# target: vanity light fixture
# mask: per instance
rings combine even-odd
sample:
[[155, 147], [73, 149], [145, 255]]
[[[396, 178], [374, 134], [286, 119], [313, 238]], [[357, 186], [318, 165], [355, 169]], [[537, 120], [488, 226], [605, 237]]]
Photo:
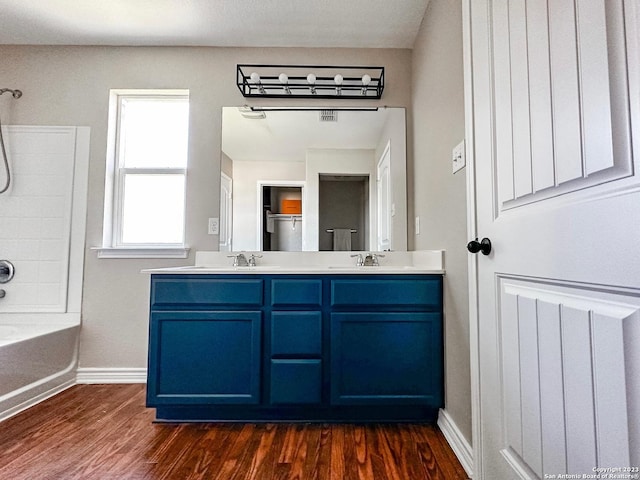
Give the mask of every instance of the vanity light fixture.
[[305, 98], [309, 97], [327, 99], [331, 98], [354, 99], [381, 99], [384, 87], [384, 67], [362, 66], [329, 66], [237, 64], [236, 84], [244, 97], [279, 98]]

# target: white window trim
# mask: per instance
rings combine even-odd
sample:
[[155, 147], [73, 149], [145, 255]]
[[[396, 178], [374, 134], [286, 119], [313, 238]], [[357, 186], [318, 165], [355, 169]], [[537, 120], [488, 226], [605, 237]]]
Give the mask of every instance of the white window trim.
[[188, 247], [181, 248], [160, 246], [154, 247], [92, 247], [91, 249], [96, 251], [98, 258], [110, 259], [143, 258], [187, 258], [190, 250]]
[[[133, 97], [138, 96], [142, 98], [167, 97], [167, 96], [189, 98], [189, 89], [165, 89], [161, 90], [151, 89], [110, 89], [107, 146], [107, 153], [105, 177], [105, 193], [102, 246], [91, 248], [97, 251], [98, 258], [187, 258], [190, 248], [183, 243], [175, 244], [121, 244], [121, 218], [123, 195], [123, 178], [125, 174], [184, 174], [186, 183], [187, 168], [119, 168], [118, 162], [119, 158], [117, 150], [119, 146], [117, 139], [120, 116], [120, 96]], [[186, 214], [183, 226], [183, 239], [186, 234]]]

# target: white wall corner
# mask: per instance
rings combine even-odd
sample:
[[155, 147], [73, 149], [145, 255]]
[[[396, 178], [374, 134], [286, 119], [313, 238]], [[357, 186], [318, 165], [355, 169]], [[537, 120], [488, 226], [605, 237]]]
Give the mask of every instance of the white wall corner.
[[469, 477], [473, 479], [473, 451], [471, 445], [463, 435], [451, 417], [445, 409], [440, 409], [437, 424], [458, 459]]
[[146, 383], [147, 375], [147, 368], [77, 368], [76, 384], [119, 384]]

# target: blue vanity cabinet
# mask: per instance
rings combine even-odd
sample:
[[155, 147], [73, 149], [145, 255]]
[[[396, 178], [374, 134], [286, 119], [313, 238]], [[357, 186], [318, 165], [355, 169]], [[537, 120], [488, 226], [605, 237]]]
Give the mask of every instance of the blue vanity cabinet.
[[258, 404], [260, 400], [261, 379], [264, 282], [260, 279], [242, 279], [176, 275], [152, 276], [147, 398], [147, 406], [238, 405]]
[[229, 273], [225, 274], [153, 274], [151, 279], [150, 324], [147, 405], [156, 408], [156, 418], [162, 421], [434, 421], [443, 402], [442, 276], [419, 274], [305, 274]]
[[331, 404], [336, 405], [422, 405], [438, 408], [442, 406], [443, 359], [442, 324], [442, 278], [438, 276], [415, 278], [398, 276], [378, 279], [344, 278], [331, 280]]

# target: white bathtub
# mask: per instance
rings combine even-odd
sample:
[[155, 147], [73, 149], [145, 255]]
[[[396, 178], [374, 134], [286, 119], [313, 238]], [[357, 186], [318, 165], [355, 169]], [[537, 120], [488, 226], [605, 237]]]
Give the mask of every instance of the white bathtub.
[[0, 324], [0, 421], [5, 419], [74, 384], [77, 359], [79, 325], [59, 324], [37, 324]]

